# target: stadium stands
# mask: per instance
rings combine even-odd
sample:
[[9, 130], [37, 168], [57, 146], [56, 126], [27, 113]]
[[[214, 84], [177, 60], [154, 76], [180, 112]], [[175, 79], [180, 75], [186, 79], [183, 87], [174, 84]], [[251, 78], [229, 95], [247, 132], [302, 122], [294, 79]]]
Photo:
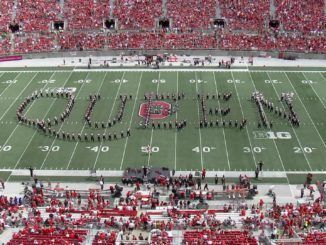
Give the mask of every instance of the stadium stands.
[[81, 32], [73, 33], [68, 32], [66, 33], [60, 33], [58, 36], [58, 42], [60, 46], [60, 50], [99, 50], [104, 48], [106, 42], [106, 38], [102, 35], [97, 33], [85, 33]]
[[34, 34], [25, 35], [21, 36], [15, 36], [14, 52], [17, 53], [41, 52], [52, 51], [56, 48], [54, 46], [53, 37], [54, 35], [50, 33], [46, 35], [42, 35], [38, 33]]
[[34, 227], [26, 228], [13, 235], [13, 239], [7, 244], [12, 245], [18, 245], [22, 244], [26, 245], [33, 244], [81, 244], [85, 239], [87, 234], [87, 230], [69, 229], [62, 230], [52, 227], [48, 228]]
[[186, 231], [184, 234], [184, 238], [183, 242], [186, 244], [228, 244], [232, 245], [243, 244], [248, 244], [253, 245], [258, 244], [256, 239], [251, 237], [246, 231], [238, 231], [234, 230], [230, 231], [222, 231], [201, 230], [199, 231]]
[[[90, 1], [73, 0], [53, 1], [38, 0], [36, 5], [34, 1], [26, 0], [19, 0], [14, 7], [14, 1], [5, 0], [0, 2], [0, 30], [5, 37], [11, 32], [9, 25], [18, 25], [19, 29], [13, 39], [15, 45], [10, 45], [9, 40], [3, 37], [0, 43], [0, 54], [73, 50], [134, 49], [206, 49], [239, 50], [284, 51], [309, 52], [322, 53], [326, 51], [324, 1], [301, 1], [275, 0], [274, 4], [275, 10], [275, 18], [280, 21], [280, 26], [275, 28], [269, 28], [271, 5], [271, 1], [238, 1], [214, 0], [192, 1], [159, 0], [143, 1], [117, 0], [112, 2], [108, 0]], [[113, 20], [118, 30], [105, 32], [105, 20]], [[225, 27], [213, 29], [213, 22], [215, 18], [225, 19]], [[163, 18], [170, 20], [169, 27], [158, 28], [158, 21]], [[56, 21], [61, 22], [62, 26], [54, 30], [53, 26]], [[53, 31], [58, 33], [51, 35]]]
[[113, 12], [115, 17], [118, 19], [118, 23], [119, 29], [135, 30], [142, 29], [154, 29], [155, 25], [155, 20], [159, 18], [162, 14], [162, 0], [153, 0], [149, 1], [141, 0], [136, 1], [128, 0], [116, 0], [114, 3], [114, 8]]
[[221, 13], [223, 18], [227, 19], [228, 23], [228, 27], [233, 30], [247, 30], [245, 31], [252, 30], [259, 31], [263, 30], [265, 25], [269, 18], [269, 9], [270, 5], [269, 1], [244, 0], [238, 1], [240, 0], [220, 0]]
[[0, 55], [8, 54], [10, 50], [10, 44], [11, 46], [10, 42], [9, 37], [5, 37], [7, 36], [4, 37], [0, 37]]
[[68, 23], [67, 30], [94, 29], [99, 29], [103, 27], [103, 20], [109, 17], [110, 9], [109, 0], [99, 0], [95, 1], [91, 0], [86, 1], [82, 0], [64, 0], [64, 16]]
[[12, 17], [12, 13], [14, 2], [13, 0], [2, 0], [4, 1], [0, 1], [0, 32], [4, 32], [8, 31], [8, 27], [11, 22]]
[[276, 6], [276, 12], [278, 17], [283, 25], [285, 31], [298, 31], [304, 34], [318, 34], [323, 31], [325, 31], [325, 26], [326, 22], [324, 9], [325, 7], [325, 2], [322, 0], [317, 0], [312, 2], [308, 0], [297, 1], [287, 0], [275, 0]]
[[[200, 191], [195, 185], [191, 185], [193, 178], [178, 177], [173, 180], [174, 190], [169, 190], [167, 186], [148, 187], [137, 184], [135, 188], [126, 186], [127, 189], [120, 198], [112, 199], [113, 186], [103, 191], [99, 189], [79, 190], [72, 190], [56, 187], [52, 189], [43, 188], [38, 185], [34, 186], [31, 191], [25, 191], [24, 197], [0, 197], [1, 220], [0, 225], [1, 231], [10, 227], [19, 227], [19, 231], [15, 232], [9, 244], [56, 244], [60, 243], [69, 244], [80, 244], [87, 239], [94, 244], [113, 244], [118, 241], [147, 240], [152, 244], [173, 244], [175, 238], [171, 232], [180, 231], [182, 244], [258, 244], [257, 239], [253, 236], [253, 232], [263, 229], [270, 230], [270, 239], [292, 239], [295, 234], [299, 234], [306, 244], [323, 244], [326, 238], [325, 231], [326, 211], [318, 198], [312, 203], [291, 204], [278, 204], [266, 205], [262, 199], [255, 205], [249, 206], [243, 203], [215, 208], [198, 209], [192, 203], [197, 201], [186, 195], [182, 195], [183, 186], [188, 185], [193, 192]], [[157, 198], [157, 191], [163, 193], [171, 199], [165, 202]], [[88, 233], [89, 228], [97, 230], [93, 235]], [[205, 195], [199, 196], [197, 200], [201, 200]], [[241, 186], [241, 184], [236, 184], [235, 189]], [[141, 235], [137, 237], [142, 232], [146, 238]], [[214, 189], [214, 185], [209, 188]]]
[[35, 32], [50, 31], [52, 22], [58, 20], [60, 10], [59, 1], [48, 1], [40, 0], [36, 1], [26, 0], [19, 0], [17, 6], [15, 22], [19, 24], [21, 28], [21, 31], [28, 32]]
[[177, 0], [168, 0], [166, 5], [167, 9], [167, 17], [172, 19], [172, 27], [183, 31], [191, 29], [208, 29], [211, 23], [211, 19], [215, 17], [216, 7], [216, 0], [204, 0], [200, 1], [194, 0], [181, 1]]

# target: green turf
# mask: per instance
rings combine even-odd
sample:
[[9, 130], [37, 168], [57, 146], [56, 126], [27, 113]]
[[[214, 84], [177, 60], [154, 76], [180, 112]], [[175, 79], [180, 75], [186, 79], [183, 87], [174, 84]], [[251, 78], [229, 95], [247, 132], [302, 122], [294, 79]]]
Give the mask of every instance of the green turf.
[[[232, 71], [206, 71], [136, 71], [49, 71], [43, 72], [0, 72], [0, 169], [24, 169], [31, 165], [38, 169], [95, 169], [117, 170], [145, 165], [156, 166], [164, 166], [180, 170], [192, 170], [204, 168], [211, 170], [253, 171], [258, 160], [264, 160], [264, 170], [293, 171], [325, 171], [326, 147], [326, 118], [325, 114], [326, 83], [325, 72], [299, 72]], [[133, 99], [127, 101], [123, 121], [105, 132], [109, 133], [124, 131], [131, 126], [131, 137], [107, 142], [72, 142], [55, 139], [44, 135], [33, 128], [18, 124], [15, 116], [17, 108], [24, 98], [36, 90], [55, 87], [75, 87], [77, 99], [75, 106], [68, 120], [62, 125], [56, 126], [56, 129], [77, 134], [78, 132], [100, 134], [104, 133], [103, 129], [92, 129], [85, 125], [83, 118], [88, 102], [88, 94], [100, 92], [102, 98], [96, 105], [93, 116], [98, 122], [112, 120], [120, 105], [119, 94], [133, 94]], [[170, 93], [185, 92], [186, 98], [178, 102], [179, 110], [177, 114], [160, 121], [187, 120], [187, 127], [180, 131], [164, 129], [139, 129], [140, 118], [138, 114], [140, 104], [144, 102], [143, 95], [147, 92]], [[262, 92], [267, 99], [282, 108], [286, 105], [278, 100], [281, 92], [294, 92], [294, 108], [298, 112], [301, 122], [300, 128], [294, 128], [285, 120], [279, 118], [272, 113], [266, 112], [268, 119], [274, 122], [273, 132], [288, 132], [292, 139], [257, 139], [255, 131], [268, 131], [264, 129], [258, 129], [256, 124], [258, 116], [256, 105], [250, 101], [251, 93], [257, 89]], [[231, 112], [224, 120], [240, 120], [244, 117], [250, 122], [244, 130], [226, 127], [201, 129], [197, 126], [201, 116], [196, 93], [215, 95], [218, 92], [232, 92], [232, 98], [226, 102], [222, 100], [206, 100], [207, 107], [231, 107]], [[27, 116], [31, 118], [52, 118], [61, 114], [66, 103], [66, 99], [40, 98], [28, 108]], [[150, 144], [157, 151], [149, 155], [142, 152], [141, 148]], [[222, 118], [208, 115], [208, 120], [214, 120]], [[152, 82], [158, 80], [165, 81], [164, 83]], [[54, 83], [46, 82], [54, 79]], [[16, 79], [15, 83], [9, 82]], [[89, 79], [88, 83], [82, 82]]]

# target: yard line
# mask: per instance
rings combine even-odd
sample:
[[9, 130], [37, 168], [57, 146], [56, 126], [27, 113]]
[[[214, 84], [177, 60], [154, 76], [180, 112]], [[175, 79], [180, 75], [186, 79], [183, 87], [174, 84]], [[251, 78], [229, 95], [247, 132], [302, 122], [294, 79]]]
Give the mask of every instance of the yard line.
[[[199, 133], [199, 137], [200, 151], [201, 163], [201, 167], [202, 171], [204, 169], [203, 162], [202, 145], [202, 140], [201, 129], [200, 126], [198, 129]], [[200, 100], [199, 102], [197, 98], [197, 105], [198, 120], [201, 121], [200, 116], [200, 111], [199, 106]], [[195, 71], [196, 86], [196, 90], [197, 94], [199, 94], [197, 80], [198, 82], [197, 76], [197, 72]], [[197, 95], [195, 96], [197, 97]]]
[[[160, 70], [159, 72], [158, 80], [157, 84], [157, 88], [156, 93], [158, 94], [160, 82]], [[152, 127], [151, 134], [150, 142], [149, 146], [152, 147], [152, 143], [154, 130]], [[147, 165], [149, 166], [151, 154], [151, 152], [152, 151], [148, 152], [148, 158]]]
[[[323, 101], [317, 93], [314, 88], [312, 84], [310, 82], [309, 84], [310, 86], [314, 92], [315, 93], [322, 104], [324, 108], [325, 110], [326, 108], [326, 107]], [[305, 72], [301, 72], [305, 78], [307, 81], [308, 79], [304, 73]]]
[[[24, 150], [17, 161], [14, 167], [15, 170], [21, 160], [25, 153], [29, 147], [37, 132], [38, 134], [38, 132], [36, 129], [34, 133], [35, 134], [33, 134]], [[44, 116], [44, 118], [46, 117], [52, 108], [54, 104], [57, 100], [57, 98], [55, 98], [50, 106], [48, 110]], [[64, 87], [69, 80], [69, 79], [73, 72], [71, 72], [71, 73], [66, 80], [63, 86]], [[57, 72], [54, 72], [51, 76], [49, 80], [53, 77], [52, 76]], [[44, 89], [47, 84], [44, 84], [46, 85], [42, 88]]]
[[[233, 82], [235, 89], [237, 97], [240, 107], [243, 119], [244, 118], [245, 118], [241, 102], [239, 96], [237, 89], [236, 84], [237, 83]], [[249, 127], [245, 126], [246, 132], [248, 137], [250, 148], [253, 149], [252, 146], [251, 140], [249, 135], [248, 128]], [[257, 165], [256, 160], [253, 150], [251, 150], [251, 152], [253, 157], [255, 168]], [[235, 80], [233, 74], [232, 70], [231, 73], [231, 74], [233, 81]]]
[[[273, 139], [273, 142], [275, 147], [280, 161], [284, 172], [286, 171], [284, 166], [283, 159], [282, 159], [277, 145], [275, 139]], [[249, 72], [249, 76], [250, 74], [251, 81], [254, 87], [255, 91], [257, 91], [256, 87], [254, 82], [250, 71]], [[290, 188], [290, 182], [288, 177], [286, 174], [286, 178], [289, 186]], [[291, 187], [290, 189], [291, 193], [294, 198], [294, 192], [293, 194]], [[265, 116], [267, 120], [267, 116], [265, 114]], [[270, 130], [270, 127], [269, 128]]]
[[[44, 165], [51, 151], [49, 150], [46, 155], [41, 165], [40, 169], [42, 169], [42, 168]], [[76, 98], [77, 98], [83, 87], [85, 83], [82, 83], [81, 87], [80, 87], [78, 92], [75, 97]], [[49, 148], [49, 149], [53, 149], [52, 148], [56, 140], [56, 138], [54, 138], [50, 147]], [[64, 125], [64, 123], [62, 123], [58, 131], [56, 132], [60, 132], [61, 130]], [[87, 73], [85, 80], [86, 80], [88, 76], [91, 73]], [[70, 77], [72, 73], [73, 74], [72, 72], [70, 75]]]
[[294, 91], [297, 95], [297, 96], [300, 101], [300, 102], [303, 106], [303, 107], [307, 114], [309, 118], [312, 123], [313, 126], [321, 140], [325, 148], [326, 148], [326, 146], [325, 142], [319, 132], [315, 125], [315, 124], [306, 108], [299, 95], [293, 85], [291, 81], [286, 73], [287, 72], [284, 72], [287, 78], [290, 83], [290, 84], [294, 90]]
[[[109, 116], [107, 120], [108, 121], [111, 117], [113, 111], [115, 107], [115, 105], [118, 95], [120, 91], [121, 86], [123, 82], [122, 82], [124, 78], [125, 74], [125, 72], [123, 72], [123, 74], [120, 80], [120, 83], [114, 100]], [[93, 167], [94, 170], [97, 163], [102, 147], [104, 141], [103, 140], [100, 144], [99, 150], [98, 150], [97, 154]], [[104, 133], [105, 135], [108, 129], [108, 127], [106, 127], [104, 131]], [[108, 74], [107, 72], [105, 76]], [[105, 81], [105, 78], [104, 79]], [[67, 168], [68, 170], [68, 167]]]
[[[6, 87], [1, 93], [0, 96], [1, 98], [2, 94], [14, 83], [11, 83], [7, 86]], [[22, 73], [19, 72], [14, 78], [14, 79], [11, 80], [15, 80], [17, 77], [18, 76]], [[2, 76], [6, 73], [2, 73], [0, 77], [1, 80]]]
[[[139, 94], [139, 90], [142, 79], [143, 72], [141, 72], [141, 73], [138, 86], [135, 98], [135, 100], [133, 108], [130, 122], [129, 127], [130, 128], [132, 124], [134, 112], [136, 107], [138, 95]], [[126, 150], [129, 137], [127, 137], [126, 140], [124, 147], [124, 149], [121, 162], [120, 167], [120, 171], [122, 168], [122, 167], [125, 155]]]
[[[74, 149], [71, 155], [68, 163], [66, 169], [68, 169], [70, 165], [74, 155], [75, 155], [75, 152], [79, 144], [79, 141], [77, 141], [75, 145]], [[106, 72], [105, 74], [97, 91], [97, 93], [98, 95], [102, 87], [107, 74]], [[86, 125], [87, 124], [86, 121], [85, 121], [82, 129], [80, 134], [82, 135]], [[87, 79], [87, 76], [91, 73], [88, 73], [86, 77]], [[121, 82], [119, 86], [120, 87], [122, 82]]]
[[[174, 156], [175, 160], [174, 169], [175, 171], [177, 167], [177, 136], [178, 132], [176, 130], [175, 135], [175, 152]], [[177, 72], [177, 91], [176, 93], [178, 97], [179, 89], [179, 72]], [[176, 122], [178, 118], [178, 116], [177, 118], [178, 114], [178, 110], [176, 110]]]
[[[229, 170], [231, 170], [229, 156], [226, 140], [225, 131], [223, 126], [223, 130], [222, 128], [223, 132], [224, 141], [226, 152], [227, 160], [229, 168]], [[214, 77], [215, 89], [216, 97], [218, 94], [217, 85], [215, 72], [213, 72]], [[220, 111], [221, 108], [220, 101], [218, 99], [218, 105]], [[222, 122], [222, 116], [220, 117], [221, 119]]]
[[20, 93], [15, 99], [5, 112], [3, 114], [0, 119], [0, 122], [6, 114], [11, 108], [18, 99], [23, 93], [30, 84], [38, 74], [37, 72], [28, 83], [22, 90]]
[[[291, 123], [291, 126], [292, 130], [295, 135], [295, 136], [297, 139], [299, 145], [302, 150], [303, 148], [298, 136], [297, 135], [295, 129]], [[307, 163], [310, 170], [312, 170], [310, 163], [304, 151], [302, 151]], [[275, 87], [274, 83], [271, 83], [275, 92], [277, 95], [278, 97], [279, 95]], [[269, 78], [270, 82], [272, 80], [269, 74], [270, 73], [266, 73]], [[284, 107], [283, 103], [281, 103], [283, 110], [284, 111], [285, 111], [285, 107]]]

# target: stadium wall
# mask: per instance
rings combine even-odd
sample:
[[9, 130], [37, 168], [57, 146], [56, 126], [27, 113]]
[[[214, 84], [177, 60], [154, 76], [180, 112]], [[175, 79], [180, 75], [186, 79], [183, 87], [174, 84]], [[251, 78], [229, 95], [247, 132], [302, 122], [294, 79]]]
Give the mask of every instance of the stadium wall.
[[153, 55], [166, 53], [171, 54], [191, 56], [210, 56], [208, 55], [217, 56], [236, 56], [240, 57], [242, 56], [247, 57], [251, 56], [258, 57], [271, 57], [276, 58], [299, 59], [326, 59], [326, 54], [324, 53], [320, 54], [314, 53], [282, 52], [278, 52], [252, 51], [227, 51], [210, 49], [192, 50], [135, 50], [131, 49], [127, 50], [87, 51], [70, 51], [39, 53], [34, 53], [22, 54], [24, 59], [47, 58], [73, 57], [104, 56], [118, 56], [122, 54], [127, 56], [134, 55], [145, 55], [143, 54]]

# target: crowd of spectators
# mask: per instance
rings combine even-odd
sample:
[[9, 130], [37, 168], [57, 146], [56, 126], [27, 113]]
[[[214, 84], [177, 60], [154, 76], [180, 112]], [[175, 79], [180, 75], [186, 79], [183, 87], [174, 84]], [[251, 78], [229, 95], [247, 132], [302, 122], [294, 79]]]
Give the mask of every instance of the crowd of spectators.
[[170, 49], [203, 49], [212, 48], [216, 47], [216, 40], [213, 33], [211, 34], [205, 34], [198, 31], [194, 32], [188, 33], [168, 33], [164, 32], [154, 33], [122, 33], [110, 34], [108, 38], [108, 47], [114, 49], [123, 49], [127, 48], [132, 49], [163, 49], [161, 48]]
[[19, 53], [40, 52], [44, 52], [53, 51], [55, 50], [54, 39], [54, 35], [50, 33], [46, 34], [48, 35], [43, 35], [39, 33], [35, 33], [35, 34], [17, 36], [15, 37], [14, 50], [15, 53]]
[[326, 38], [322, 36], [304, 36], [294, 33], [290, 34], [286, 34], [275, 36], [264, 35], [248, 34], [235, 34], [227, 33], [221, 35], [220, 41], [218, 43], [219, 47], [224, 50], [253, 50], [276, 51], [286, 51], [309, 52], [326, 52]]
[[208, 29], [211, 24], [212, 19], [216, 16], [216, 0], [200, 0], [202, 1], [194, 0], [181, 1], [179, 0], [168, 0], [166, 4], [167, 12], [167, 17], [172, 19], [172, 28], [176, 28], [181, 31], [185, 31], [189, 29]]
[[82, 32], [72, 33], [66, 32], [68, 33], [62, 33], [58, 34], [58, 42], [61, 50], [99, 50], [105, 48], [106, 38], [103, 34], [97, 33], [86, 33]]
[[0, 37], [0, 55], [8, 54], [9, 53], [11, 44], [10, 41], [9, 37], [5, 36], [4, 37]]
[[221, 10], [221, 14], [223, 18], [227, 19], [228, 24], [228, 28], [235, 30], [254, 30], [259, 31], [263, 30], [266, 22], [265, 20], [268, 20], [270, 5], [270, 1], [244, 0], [238, 1], [240, 0], [219, 0]]
[[258, 244], [256, 239], [252, 237], [251, 236], [248, 232], [244, 231], [239, 231], [235, 230], [231, 231], [222, 231], [224, 230], [217, 231], [207, 230], [209, 229], [205, 230], [199, 231], [188, 231], [184, 233], [184, 237], [183, 241], [186, 245], [195, 244], [210, 244], [214, 245], [221, 244], [241, 244], [254, 245]]
[[314, 34], [318, 34], [325, 30], [326, 19], [325, 16], [325, 2], [322, 0], [309, 1], [309, 0], [296, 1], [290, 0], [275, 0], [277, 17], [283, 25], [284, 29], [287, 31], [299, 31], [305, 35]]
[[[323, 53], [326, 49], [324, 33], [325, 29], [324, 0], [319, 0], [312, 2], [306, 1], [275, 0], [276, 13], [275, 18], [280, 21], [280, 28], [269, 28], [268, 23], [271, 18], [270, 13], [270, 1], [257, 1], [219, 0], [184, 1], [168, 0], [165, 5], [162, 0], [116, 0], [111, 8], [109, 0], [88, 1], [88, 5], [83, 0], [67, 0], [63, 2], [38, 0], [39, 1], [17, 0], [17, 6], [14, 6], [14, 1], [5, 0], [0, 2], [0, 31], [4, 33], [0, 41], [0, 54], [55, 51], [62, 50], [102, 50], [107, 48], [112, 49], [210, 49], [280, 51], [315, 52]], [[220, 10], [220, 18], [225, 18], [225, 28], [211, 29], [213, 22], [218, 12], [217, 3]], [[117, 30], [103, 32], [104, 22], [111, 18], [115, 19]], [[8, 37], [10, 32], [9, 25], [18, 25], [20, 29], [13, 37], [14, 45], [10, 45]], [[171, 20], [169, 28], [157, 29], [156, 25], [161, 18]], [[50, 31], [56, 21], [62, 21], [63, 29]]]
[[52, 22], [57, 20], [59, 16], [60, 12], [60, 8], [59, 1], [50, 1], [38, 0], [34, 1], [28, 0], [18, 0], [17, 3], [16, 17], [14, 22], [18, 24], [21, 28], [21, 31], [26, 32], [36, 32], [49, 31], [51, 26], [50, 26]]
[[162, 0], [115, 0], [114, 3], [114, 11], [113, 9], [114, 16], [118, 21], [118, 25], [119, 29], [135, 30], [144, 29], [154, 29], [155, 25], [155, 21], [162, 16]]
[[[0, 209], [1, 215], [0, 226], [1, 230], [17, 226], [20, 230], [14, 234], [12, 240], [7, 244], [31, 244], [35, 241], [39, 244], [59, 243], [70, 244], [81, 244], [89, 235], [87, 229], [97, 229], [96, 235], [91, 238], [93, 244], [113, 244], [117, 241], [123, 241], [129, 244], [135, 244], [140, 240], [149, 241], [153, 244], [172, 244], [173, 238], [171, 231], [180, 230], [184, 244], [194, 244], [200, 241], [204, 244], [215, 244], [216, 240], [231, 244], [235, 241], [248, 244], [258, 244], [251, 232], [267, 230], [271, 239], [291, 239], [299, 234], [306, 244], [325, 241], [326, 210], [322, 203], [320, 198], [299, 205], [291, 203], [279, 204], [274, 200], [272, 204], [266, 205], [262, 199], [256, 204], [248, 205], [244, 203], [233, 205], [225, 205], [218, 208], [213, 208], [209, 205], [202, 207], [188, 205], [194, 202], [205, 203], [210, 201], [206, 193], [216, 193], [215, 189], [217, 185], [201, 188], [201, 181], [206, 181], [206, 171], [202, 170], [202, 174], [196, 177], [191, 174], [184, 176], [175, 176], [167, 181], [153, 185], [137, 183], [133, 186], [126, 186], [127, 190], [119, 197], [114, 200], [115, 189], [121, 189], [118, 185], [112, 186], [103, 189], [73, 190], [62, 188], [57, 184], [54, 188], [46, 187], [36, 178], [32, 188], [25, 187], [24, 195], [17, 197], [0, 196]], [[227, 184], [224, 175], [220, 181], [226, 194], [231, 190], [237, 190], [250, 187], [250, 179], [244, 175], [239, 175], [239, 183]], [[165, 201], [159, 198], [162, 194], [170, 197]], [[218, 184], [219, 180], [216, 176], [214, 184]], [[193, 197], [185, 192], [196, 193]]]
[[0, 32], [5, 31], [5, 32], [8, 31], [8, 26], [11, 21], [13, 8], [14, 4], [14, 0], [1, 0], [0, 3]]
[[68, 23], [68, 30], [92, 29], [100, 29], [103, 27], [103, 23], [104, 19], [109, 17], [110, 9], [110, 0], [96, 0], [98, 1], [90, 0], [87, 1], [83, 0], [64, 0], [64, 16]]

